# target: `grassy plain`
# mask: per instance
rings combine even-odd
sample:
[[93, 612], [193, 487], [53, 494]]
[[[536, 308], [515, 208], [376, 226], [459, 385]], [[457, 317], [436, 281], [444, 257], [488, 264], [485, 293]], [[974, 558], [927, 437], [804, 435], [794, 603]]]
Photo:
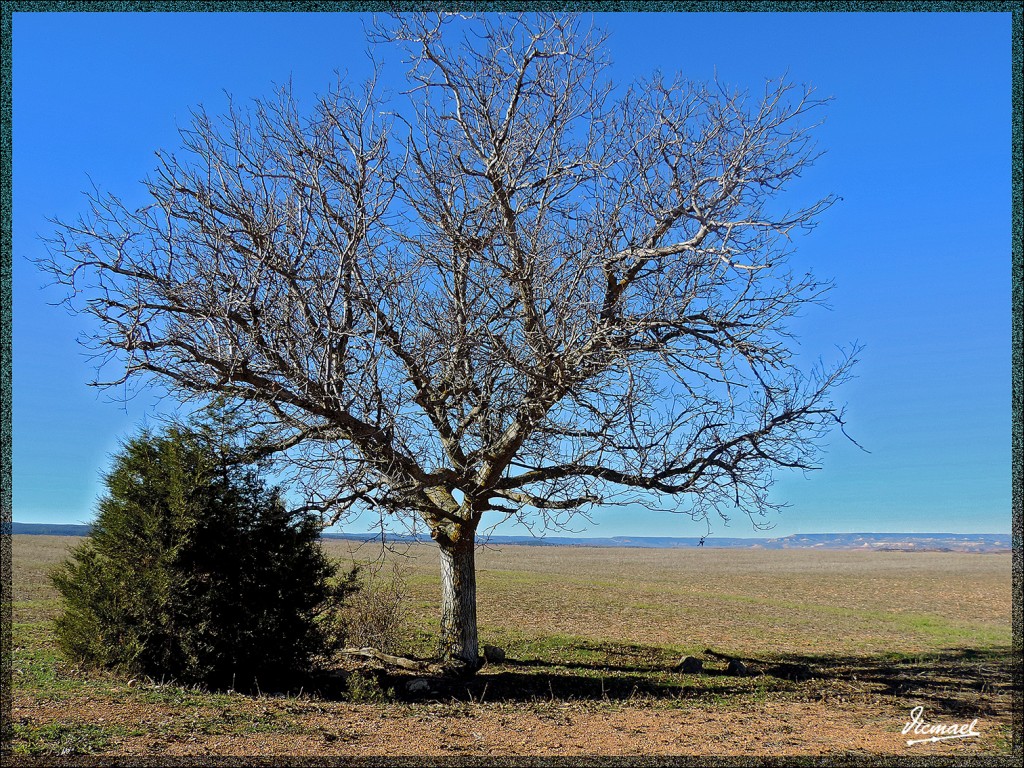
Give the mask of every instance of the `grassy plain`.
[[[1009, 554], [714, 549], [660, 550], [505, 546], [483, 548], [477, 553], [480, 641], [505, 648], [507, 662], [487, 666], [471, 681], [431, 681], [431, 692], [409, 694], [406, 677], [383, 673], [369, 682], [357, 703], [324, 689], [287, 696], [205, 692], [160, 681], [134, 680], [80, 669], [57, 652], [50, 625], [60, 606], [46, 575], [77, 539], [22, 535], [14, 537], [14, 753], [18, 754], [457, 755], [832, 754], [1008, 754], [1011, 749], [1012, 674], [1011, 631], [1011, 559]], [[437, 629], [438, 561], [431, 545], [415, 545], [388, 555], [406, 575], [410, 620], [406, 648], [409, 655], [429, 656]], [[901, 730], [918, 704], [932, 724], [977, 722], [978, 737], [908, 746]], [[374, 560], [380, 547], [332, 540], [325, 547], [342, 562]], [[726, 662], [708, 651], [746, 658], [754, 675], [725, 675]], [[680, 674], [672, 669], [683, 654], [703, 657], [704, 674]], [[810, 672], [793, 679], [778, 672], [780, 662]]]

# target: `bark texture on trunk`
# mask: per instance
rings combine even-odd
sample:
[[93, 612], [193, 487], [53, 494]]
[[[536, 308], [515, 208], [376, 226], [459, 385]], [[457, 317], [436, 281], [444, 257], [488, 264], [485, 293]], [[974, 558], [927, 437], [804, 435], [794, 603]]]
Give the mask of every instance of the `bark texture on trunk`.
[[473, 533], [468, 533], [455, 542], [440, 544], [440, 559], [442, 594], [440, 639], [440, 656], [443, 663], [465, 664], [471, 671], [479, 667], [476, 604], [475, 539]]

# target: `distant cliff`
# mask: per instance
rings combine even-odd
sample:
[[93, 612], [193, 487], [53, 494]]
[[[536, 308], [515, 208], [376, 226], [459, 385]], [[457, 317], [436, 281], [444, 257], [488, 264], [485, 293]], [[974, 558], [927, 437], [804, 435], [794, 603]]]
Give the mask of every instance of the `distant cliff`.
[[41, 524], [12, 522], [12, 534], [19, 534], [53, 535], [62, 536], [85, 536], [89, 534], [91, 527], [90, 525], [73, 524]]
[[[924, 551], [981, 552], [1011, 551], [1010, 534], [896, 533], [822, 533], [818, 534], [799, 534], [774, 538], [705, 537], [703, 545], [708, 548], [807, 549], [897, 551], [915, 552]], [[547, 546], [659, 548], [692, 548], [700, 546], [700, 539], [695, 537], [631, 537], [589, 538], [554, 536], [540, 538], [516, 536], [492, 536], [487, 540], [493, 544]], [[90, 525], [31, 524], [14, 522], [11, 529], [14, 534], [32, 534], [74, 536], [88, 536]], [[322, 538], [361, 541], [379, 540], [379, 534], [346, 534], [327, 532]], [[388, 539], [395, 542], [429, 541], [428, 537], [393, 535]]]

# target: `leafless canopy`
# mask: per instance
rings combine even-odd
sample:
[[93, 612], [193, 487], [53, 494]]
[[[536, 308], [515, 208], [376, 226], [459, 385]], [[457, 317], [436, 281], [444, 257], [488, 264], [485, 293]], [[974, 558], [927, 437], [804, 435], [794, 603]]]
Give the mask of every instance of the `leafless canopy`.
[[386, 513], [415, 513], [441, 541], [472, 532], [488, 510], [561, 525], [574, 510], [630, 500], [697, 516], [739, 508], [755, 517], [773, 507], [767, 495], [774, 468], [811, 468], [823, 433], [843, 418], [829, 394], [850, 372], [852, 352], [831, 369], [797, 370], [787, 324], [805, 305], [821, 301], [828, 285], [786, 268], [792, 233], [809, 228], [833, 197], [787, 211], [778, 197], [817, 157], [810, 135], [822, 100], [783, 81], [769, 82], [757, 98], [713, 85], [655, 76], [626, 90], [607, 85], [602, 38], [578, 18], [530, 14], [516, 17], [401, 16], [375, 26], [374, 40], [405, 51], [408, 88], [386, 103], [375, 80], [353, 90], [340, 83], [304, 114], [290, 90], [217, 119], [198, 109], [177, 154], [158, 153], [159, 166], [146, 182], [150, 203], [138, 210], [107, 194], [93, 193], [90, 212], [75, 223], [58, 222], [46, 266], [69, 290], [69, 304], [99, 321], [91, 340], [118, 372], [115, 380], [156, 377], [181, 399], [226, 396], [249, 420], [254, 451], [285, 458], [326, 520], [367, 508]]

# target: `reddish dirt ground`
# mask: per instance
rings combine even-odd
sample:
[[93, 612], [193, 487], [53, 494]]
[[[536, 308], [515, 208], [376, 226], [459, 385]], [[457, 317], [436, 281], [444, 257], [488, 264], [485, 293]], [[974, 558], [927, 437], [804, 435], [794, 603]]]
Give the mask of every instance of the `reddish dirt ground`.
[[[106, 755], [354, 756], [445, 755], [521, 756], [618, 755], [889, 755], [966, 755], [992, 752], [994, 735], [1007, 733], [1009, 718], [981, 718], [976, 727], [980, 737], [908, 746], [901, 731], [910, 714], [902, 708], [881, 704], [767, 702], [741, 711], [723, 711], [574, 703], [556, 703], [528, 708], [505, 705], [364, 705], [307, 701], [292, 720], [300, 733], [252, 733], [241, 735], [205, 735], [199, 730], [167, 741], [152, 735], [121, 738]], [[84, 702], [72, 713], [59, 703], [33, 703], [19, 699], [14, 708], [14, 720], [30, 714], [36, 724], [74, 720], [93, 723], [114, 722], [146, 728], [176, 717], [172, 708], [148, 706], [135, 712], [103, 702]], [[283, 706], [279, 700], [240, 699], [239, 714], [266, 712]]]

